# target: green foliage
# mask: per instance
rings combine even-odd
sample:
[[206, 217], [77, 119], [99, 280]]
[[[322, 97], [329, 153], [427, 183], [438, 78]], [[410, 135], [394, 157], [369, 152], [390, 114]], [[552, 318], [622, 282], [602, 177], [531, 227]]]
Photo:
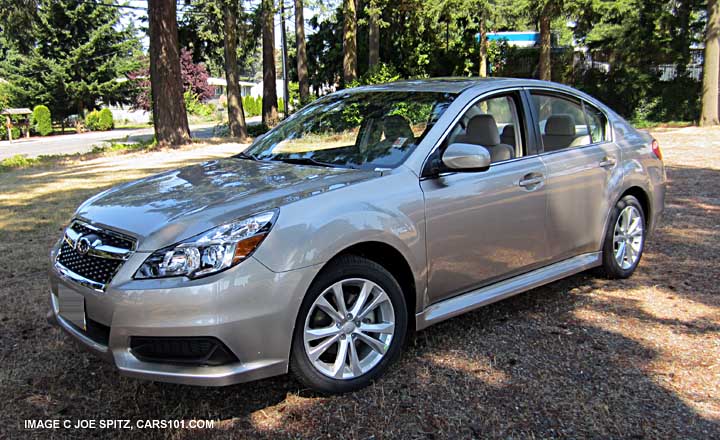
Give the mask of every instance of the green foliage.
[[[3, 115], [0, 119], [0, 140], [8, 140], [8, 133], [6, 125], [6, 121]], [[12, 139], [14, 140], [20, 138], [21, 134], [20, 128], [16, 125], [14, 125], [12, 129]], [[11, 116], [11, 121], [15, 124], [19, 122], [21, 118], [20, 116]]]
[[7, 43], [6, 52], [0, 59], [0, 76], [7, 81], [14, 105], [31, 107], [38, 102], [46, 105], [56, 119], [61, 120], [73, 114], [82, 114], [86, 108], [93, 108], [99, 101], [106, 104], [129, 103], [132, 96], [132, 81], [117, 81], [139, 67], [138, 61], [141, 45], [132, 20], [121, 20], [124, 10], [91, 1], [81, 2], [74, 0], [38, 0], [17, 6], [26, 9], [27, 22], [23, 26], [23, 32], [14, 32], [3, 27], [3, 37]]
[[98, 119], [99, 130], [104, 131], [110, 130], [114, 128], [114, 124], [113, 115], [111, 110], [107, 108], [103, 108], [99, 113], [99, 121]]
[[246, 117], [252, 117], [260, 115], [262, 110], [262, 97], [254, 97], [247, 95], [242, 98], [243, 105], [243, 109]]
[[384, 63], [379, 63], [371, 68], [359, 78], [348, 85], [348, 87], [355, 87], [365, 85], [380, 84], [396, 81], [401, 78], [396, 69], [391, 65]]
[[99, 111], [95, 110], [91, 111], [85, 118], [85, 125], [88, 130], [93, 131], [105, 131], [109, 130], [113, 128], [114, 124], [112, 113], [109, 109], [103, 109]]
[[86, 128], [91, 131], [100, 131], [100, 111], [94, 110], [86, 115], [84, 123]]
[[24, 168], [35, 165], [41, 161], [37, 158], [28, 158], [26, 155], [18, 154], [11, 157], [4, 159], [0, 162], [0, 171], [7, 171], [13, 169], [20, 168]]
[[198, 116], [205, 118], [209, 118], [215, 114], [216, 109], [215, 105], [210, 103], [206, 104], [202, 103], [198, 98], [197, 94], [193, 93], [192, 91], [188, 90], [183, 93], [187, 112], [191, 115]]
[[31, 118], [31, 125], [34, 131], [42, 136], [46, 136], [53, 133], [51, 114], [47, 106], [41, 105], [37, 105], [33, 110]]

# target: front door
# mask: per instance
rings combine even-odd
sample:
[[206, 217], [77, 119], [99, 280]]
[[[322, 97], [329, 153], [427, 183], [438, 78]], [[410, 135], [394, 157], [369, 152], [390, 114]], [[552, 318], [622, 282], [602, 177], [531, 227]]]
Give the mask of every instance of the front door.
[[[546, 205], [545, 166], [537, 155], [528, 153], [526, 124], [519, 94], [510, 93], [481, 101], [471, 107], [449, 134], [436, 153], [439, 157], [446, 146], [453, 142], [473, 143], [484, 146], [493, 152], [493, 162], [487, 171], [466, 173], [442, 173], [438, 176], [421, 180], [421, 186], [425, 197], [428, 264], [428, 299], [433, 303], [526, 271], [538, 266], [546, 259], [545, 220]], [[509, 158], [507, 151], [512, 151]]]

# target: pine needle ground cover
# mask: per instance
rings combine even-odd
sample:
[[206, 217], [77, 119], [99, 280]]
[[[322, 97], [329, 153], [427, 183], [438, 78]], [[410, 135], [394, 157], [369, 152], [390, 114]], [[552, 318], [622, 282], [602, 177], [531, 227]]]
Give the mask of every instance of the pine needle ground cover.
[[[720, 129], [689, 128], [655, 130], [666, 158], [669, 186], [666, 215], [648, 247], [637, 273], [630, 280], [609, 282], [586, 272], [432, 327], [414, 337], [401, 360], [384, 379], [367, 389], [346, 396], [324, 397], [307, 392], [290, 375], [223, 388], [198, 388], [121, 378], [111, 367], [79, 349], [69, 338], [45, 322], [48, 307], [47, 254], [75, 207], [86, 198], [110, 186], [175, 167], [237, 152], [240, 146], [221, 144], [170, 152], [137, 153], [58, 163], [0, 173], [0, 403], [0, 438], [74, 438], [81, 434], [115, 438], [345, 438], [349, 439], [384, 438], [720, 438], [720, 152]], [[22, 429], [25, 419], [129, 419], [211, 419], [217, 426], [207, 430], [167, 429], [86, 431]]]

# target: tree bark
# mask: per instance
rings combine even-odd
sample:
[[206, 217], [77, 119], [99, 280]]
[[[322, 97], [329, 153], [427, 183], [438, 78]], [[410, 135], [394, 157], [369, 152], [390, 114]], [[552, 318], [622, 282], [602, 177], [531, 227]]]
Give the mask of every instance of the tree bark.
[[263, 82], [262, 117], [262, 123], [268, 127], [274, 127], [278, 122], [276, 76], [274, 45], [274, 0], [262, 0], [262, 36]]
[[357, 26], [356, 7], [355, 0], [343, 0], [343, 12], [344, 16], [343, 37], [343, 74], [344, 86], [346, 87], [357, 78], [357, 49], [356, 32]]
[[700, 122], [702, 126], [710, 126], [720, 124], [719, 104], [720, 58], [720, 3], [716, 0], [708, 0], [707, 9], [708, 22], [706, 31], [703, 72], [702, 113]]
[[370, 69], [379, 63], [380, 36], [379, 19], [378, 13], [374, 11], [369, 18], [368, 35], [368, 65]]
[[479, 60], [479, 76], [482, 78], [487, 77], [487, 57], [488, 43], [487, 36], [486, 21], [485, 14], [482, 14], [480, 18], [480, 37]]
[[237, 7], [239, 3], [233, 2], [226, 0], [223, 4], [223, 15], [225, 31], [224, 38], [225, 70], [227, 86], [228, 122], [230, 136], [237, 138], [242, 142], [246, 140], [248, 136], [239, 84], [239, 79], [237, 57]]
[[148, 7], [150, 51], [150, 76], [155, 136], [158, 144], [174, 146], [190, 143], [191, 141], [187, 116], [183, 95], [183, 87], [180, 66], [180, 59], [177, 24], [176, 19], [176, 4], [174, 0], [148, 0]]
[[296, 40], [297, 62], [297, 68], [299, 88], [300, 104], [302, 106], [309, 102], [309, 89], [306, 45], [304, 27], [303, 6], [303, 0], [295, 0], [295, 22]]
[[549, 81], [551, 80], [551, 23], [553, 12], [553, 0], [546, 0], [540, 15], [539, 20], [540, 44], [540, 51], [538, 71], [539, 79]]

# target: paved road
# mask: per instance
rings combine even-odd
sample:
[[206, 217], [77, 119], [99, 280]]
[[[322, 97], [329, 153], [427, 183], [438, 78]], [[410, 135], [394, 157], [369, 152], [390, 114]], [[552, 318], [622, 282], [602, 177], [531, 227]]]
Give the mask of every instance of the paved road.
[[[91, 132], [76, 134], [59, 135], [46, 137], [35, 137], [28, 139], [22, 139], [11, 143], [7, 141], [0, 141], [0, 160], [20, 154], [30, 157], [35, 157], [43, 155], [51, 155], [81, 153], [90, 151], [96, 146], [105, 144], [108, 140], [118, 140], [124, 142], [140, 141], [150, 139], [153, 135], [153, 128], [144, 128], [140, 129], [119, 129], [103, 132]], [[208, 138], [212, 137], [215, 124], [190, 126], [193, 138]]]

